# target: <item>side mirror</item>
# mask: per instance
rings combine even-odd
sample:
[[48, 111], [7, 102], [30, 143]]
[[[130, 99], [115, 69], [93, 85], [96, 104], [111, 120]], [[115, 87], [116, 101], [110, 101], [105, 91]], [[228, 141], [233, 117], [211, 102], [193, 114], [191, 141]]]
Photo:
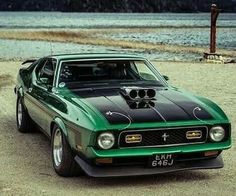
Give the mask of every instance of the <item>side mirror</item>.
[[44, 67], [40, 73], [39, 80], [38, 79], [37, 83], [47, 85], [50, 83], [52, 82], [49, 82], [53, 79], [54, 73], [52, 70], [45, 68]]
[[52, 85], [50, 85], [50, 79], [48, 78], [39, 78], [41, 79], [37, 80], [37, 84], [41, 85], [45, 85], [47, 87], [47, 91], [49, 91], [49, 93], [52, 89]]
[[47, 85], [49, 82], [49, 78], [40, 78], [39, 81], [41, 84]]
[[163, 78], [167, 81], [169, 81], [169, 77], [165, 75], [163, 75]]

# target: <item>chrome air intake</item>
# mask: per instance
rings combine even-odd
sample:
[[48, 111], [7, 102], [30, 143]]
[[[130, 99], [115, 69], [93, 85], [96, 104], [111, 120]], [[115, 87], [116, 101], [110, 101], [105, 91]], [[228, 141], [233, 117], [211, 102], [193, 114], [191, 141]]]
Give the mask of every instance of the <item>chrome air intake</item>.
[[141, 109], [146, 108], [155, 107], [155, 103], [151, 101], [146, 100], [144, 101], [140, 101], [142, 102], [136, 101], [127, 101], [128, 104], [131, 109]]
[[130, 87], [125, 87], [127, 88], [123, 88], [121, 92], [124, 97], [129, 100], [135, 101], [146, 100], [150, 100], [154, 99], [155, 95], [156, 95], [156, 91], [153, 89], [146, 88]]

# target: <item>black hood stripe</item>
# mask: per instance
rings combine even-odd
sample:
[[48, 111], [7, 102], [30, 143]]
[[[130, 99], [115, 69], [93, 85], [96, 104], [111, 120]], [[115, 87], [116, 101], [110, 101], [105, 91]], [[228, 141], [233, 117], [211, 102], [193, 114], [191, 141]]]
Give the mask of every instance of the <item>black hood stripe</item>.
[[160, 122], [164, 121], [160, 115], [159, 115], [153, 110], [149, 108], [135, 109], [131, 109], [124, 98], [118, 93], [114, 96], [115, 95], [110, 96], [106, 96], [108, 100], [109, 100], [117, 105], [118, 105], [119, 108], [123, 108], [122, 109], [126, 115], [130, 116], [132, 120], [132, 122], [153, 122], [157, 121]]
[[[212, 116], [198, 104], [194, 102], [180, 93], [172, 90], [165, 90], [157, 91], [156, 96], [154, 101], [153, 99], [153, 105], [147, 108], [132, 109], [125, 98], [120, 94], [120, 89], [118, 88], [116, 89], [103, 89], [99, 90], [79, 91], [74, 91], [80, 98], [84, 99], [95, 108], [100, 111], [103, 116], [107, 119], [110, 124], [117, 124], [130, 123], [129, 119], [134, 123], [156, 122], [160, 122], [192, 120], [197, 120], [193, 113], [194, 108], [199, 107], [202, 109], [197, 112], [198, 118], [204, 120], [208, 119], [212, 119]], [[115, 112], [112, 116], [109, 112]], [[124, 114], [119, 116], [117, 113]]]
[[179, 92], [177, 91], [175, 91], [174, 97], [173, 95], [173, 91], [161, 91], [160, 94], [178, 106], [183, 110], [189, 115], [191, 119], [196, 119], [194, 112], [196, 108], [201, 108], [201, 110], [197, 110], [198, 119], [204, 120], [213, 119], [212, 115], [211, 115], [202, 107], [198, 104], [199, 103], [194, 102]]
[[151, 106], [149, 107], [154, 110], [163, 120], [164, 122], [168, 122], [167, 121], [163, 116], [155, 107]]

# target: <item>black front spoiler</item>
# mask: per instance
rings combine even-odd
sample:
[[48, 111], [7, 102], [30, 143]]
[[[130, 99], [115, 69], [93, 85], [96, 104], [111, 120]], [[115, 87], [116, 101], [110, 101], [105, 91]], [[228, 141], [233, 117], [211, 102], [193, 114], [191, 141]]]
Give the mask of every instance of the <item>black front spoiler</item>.
[[95, 177], [113, 177], [132, 176], [153, 175], [167, 173], [181, 171], [187, 170], [208, 169], [216, 169], [221, 168], [224, 166], [223, 161], [221, 155], [220, 155], [216, 158], [207, 159], [199, 160], [195, 160], [178, 162], [173, 166], [169, 167], [155, 168], [151, 168], [139, 166], [102, 166], [104, 167], [98, 166], [92, 166], [86, 162], [78, 156], [75, 157], [75, 160], [88, 176]]

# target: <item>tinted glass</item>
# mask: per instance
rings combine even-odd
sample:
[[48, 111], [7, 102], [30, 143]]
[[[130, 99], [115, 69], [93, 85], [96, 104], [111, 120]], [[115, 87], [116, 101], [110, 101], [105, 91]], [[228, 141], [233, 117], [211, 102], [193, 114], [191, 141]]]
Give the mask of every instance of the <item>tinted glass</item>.
[[63, 83], [67, 84], [74, 83], [92, 83], [97, 82], [95, 83], [104, 82], [134, 82], [143, 81], [155, 83], [161, 85], [162, 83], [158, 75], [155, 74], [149, 67], [145, 61], [132, 61], [128, 60], [124, 61], [120, 61], [116, 60], [117, 61], [81, 61], [63, 62], [61, 68], [59, 79], [59, 83], [63, 82]]

